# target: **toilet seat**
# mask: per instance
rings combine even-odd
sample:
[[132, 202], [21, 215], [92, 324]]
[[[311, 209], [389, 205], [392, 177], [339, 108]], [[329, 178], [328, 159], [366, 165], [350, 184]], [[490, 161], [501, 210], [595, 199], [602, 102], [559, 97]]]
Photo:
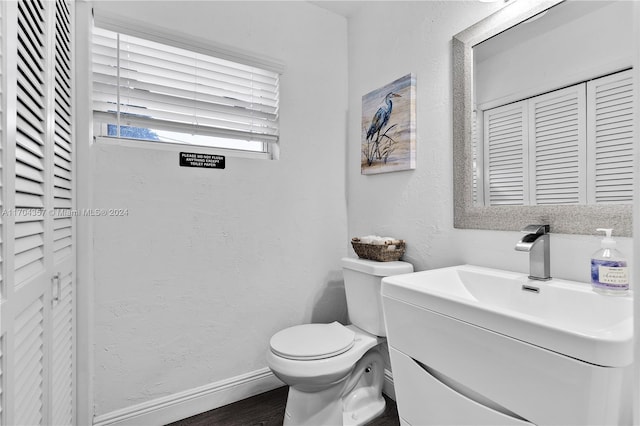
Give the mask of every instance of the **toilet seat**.
[[270, 343], [271, 351], [276, 355], [288, 359], [302, 361], [306, 361], [319, 360], [329, 358], [345, 353], [353, 347], [355, 342], [355, 333], [350, 329], [337, 322], [327, 324], [306, 324], [295, 326], [282, 330], [274, 335], [271, 339]]
[[354, 345], [342, 353], [328, 358], [314, 360], [304, 359], [298, 360], [286, 358], [275, 353], [270, 347], [267, 351], [267, 363], [276, 376], [289, 385], [302, 386], [307, 387], [308, 385], [321, 387], [345, 379], [350, 373], [359, 359], [368, 351], [387, 340], [384, 338], [375, 336], [352, 325], [343, 327], [354, 332]]

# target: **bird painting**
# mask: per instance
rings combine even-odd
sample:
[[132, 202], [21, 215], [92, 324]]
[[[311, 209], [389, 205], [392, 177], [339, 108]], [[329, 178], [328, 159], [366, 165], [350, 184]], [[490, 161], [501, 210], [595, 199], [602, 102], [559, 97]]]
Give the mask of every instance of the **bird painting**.
[[366, 174], [371, 174], [410, 169], [415, 168], [415, 94], [416, 80], [414, 74], [408, 74], [363, 96], [361, 138], [361, 173]]
[[367, 133], [366, 139], [371, 142], [373, 136], [377, 134], [376, 140], [378, 140], [380, 135], [380, 131], [386, 126], [388, 122], [392, 112], [393, 106], [392, 98], [396, 97], [400, 97], [402, 96], [393, 92], [389, 92], [385, 97], [384, 101], [385, 105], [381, 106], [376, 112], [372, 120]]
[[[386, 164], [388, 156], [392, 150], [395, 142], [387, 133], [397, 125], [392, 125], [383, 133], [381, 139], [381, 131], [384, 130], [388, 123], [393, 109], [393, 103], [392, 98], [402, 97], [395, 92], [389, 91], [385, 97], [382, 106], [379, 107], [374, 115], [368, 128], [366, 137], [367, 145], [367, 158], [369, 166], [376, 158], [379, 160], [383, 159]], [[384, 146], [381, 153], [381, 141]]]

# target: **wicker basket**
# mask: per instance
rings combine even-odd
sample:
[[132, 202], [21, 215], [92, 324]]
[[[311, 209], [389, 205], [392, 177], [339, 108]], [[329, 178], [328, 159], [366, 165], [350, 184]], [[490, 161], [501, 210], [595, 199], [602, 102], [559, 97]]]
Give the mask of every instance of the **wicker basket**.
[[378, 261], [382, 262], [395, 261], [399, 260], [403, 255], [405, 251], [405, 240], [395, 240], [393, 245], [368, 244], [360, 242], [360, 238], [352, 238], [351, 242], [355, 252], [360, 258]]

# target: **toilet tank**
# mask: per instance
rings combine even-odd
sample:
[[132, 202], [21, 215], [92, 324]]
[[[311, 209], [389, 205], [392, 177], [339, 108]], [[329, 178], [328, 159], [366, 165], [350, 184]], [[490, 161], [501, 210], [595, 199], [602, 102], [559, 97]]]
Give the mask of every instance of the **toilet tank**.
[[342, 258], [344, 281], [348, 312], [351, 323], [363, 330], [377, 336], [386, 336], [382, 306], [381, 281], [383, 277], [413, 272], [413, 265], [404, 261], [381, 262], [356, 258]]

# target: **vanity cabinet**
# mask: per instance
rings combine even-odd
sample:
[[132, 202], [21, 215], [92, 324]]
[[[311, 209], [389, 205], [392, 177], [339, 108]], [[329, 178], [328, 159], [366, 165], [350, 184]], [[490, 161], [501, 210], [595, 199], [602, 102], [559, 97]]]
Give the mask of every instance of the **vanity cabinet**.
[[631, 409], [620, 402], [629, 399], [624, 390], [631, 387], [624, 377], [631, 377], [630, 367], [618, 368], [594, 365], [427, 309], [410, 302], [384, 296], [383, 300], [393, 376], [399, 414], [404, 425], [424, 426], [429, 425], [621, 425], [631, 423]]
[[401, 418], [405, 425], [490, 425], [498, 426], [517, 425], [532, 425], [532, 423], [518, 418], [515, 414], [502, 411], [497, 407], [492, 408], [458, 392], [435, 376], [433, 372], [426, 368], [409, 356], [395, 349], [390, 348], [391, 361], [393, 365], [394, 382], [396, 386], [396, 396]]

